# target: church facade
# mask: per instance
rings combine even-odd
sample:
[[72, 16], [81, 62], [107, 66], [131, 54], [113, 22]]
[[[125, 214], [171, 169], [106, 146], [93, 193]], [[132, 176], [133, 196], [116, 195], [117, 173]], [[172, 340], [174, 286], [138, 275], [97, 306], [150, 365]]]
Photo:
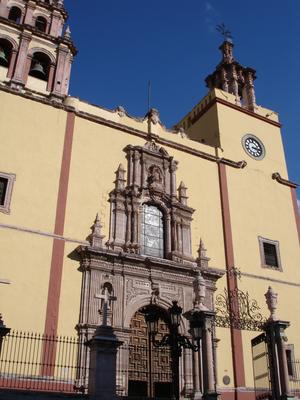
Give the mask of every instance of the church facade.
[[[256, 327], [269, 317], [264, 295], [270, 285], [279, 294], [278, 316], [291, 323], [288, 333], [288, 358], [299, 358], [299, 306], [296, 300], [300, 292], [299, 254], [300, 226], [296, 196], [296, 184], [289, 180], [281, 137], [279, 117], [275, 112], [257, 105], [254, 85], [255, 71], [235, 61], [231, 39], [226, 39], [220, 47], [222, 59], [213, 73], [206, 78], [208, 94], [170, 130], [161, 123], [158, 110], [152, 109], [142, 118], [131, 117], [122, 106], [108, 110], [68, 96], [71, 67], [76, 51], [69, 29], [64, 30], [67, 14], [62, 0], [0, 0], [0, 129], [2, 154], [0, 161], [0, 273], [1, 312], [7, 326], [13, 329], [76, 336], [90, 340], [100, 321], [101, 296], [107, 291], [116, 298], [111, 306], [110, 321], [118, 337], [127, 344], [144, 344], [148, 336], [140, 311], [151, 304], [161, 310], [161, 319], [174, 300], [187, 312], [198, 302], [197, 283], [200, 275], [204, 278], [206, 289], [204, 304], [221, 318], [211, 331], [214, 347], [214, 375], [218, 391], [224, 399], [254, 399], [254, 385], [251, 341], [258, 333]], [[201, 367], [195, 356], [190, 364], [182, 360], [181, 398], [197, 398], [201, 389]], [[120, 379], [119, 390], [125, 396], [128, 392], [128, 382]], [[187, 322], [182, 319], [180, 327], [182, 334], [189, 335]], [[82, 349], [81, 362], [86, 357]]]

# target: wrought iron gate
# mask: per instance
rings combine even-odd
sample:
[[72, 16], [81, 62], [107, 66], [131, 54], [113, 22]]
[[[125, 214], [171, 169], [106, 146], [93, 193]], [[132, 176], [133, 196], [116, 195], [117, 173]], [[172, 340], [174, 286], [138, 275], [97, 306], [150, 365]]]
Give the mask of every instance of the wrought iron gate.
[[[172, 391], [172, 383], [171, 356], [169, 348], [154, 348], [148, 337], [147, 328], [144, 317], [141, 313], [137, 312], [132, 319], [131, 324], [132, 332], [129, 344], [125, 344], [119, 349], [118, 356], [117, 377], [118, 393], [133, 398], [147, 398], [166, 399], [171, 397]], [[162, 337], [168, 330], [167, 324], [161, 319], [159, 322], [159, 332]]]
[[251, 340], [252, 351], [253, 367], [253, 372], [255, 388], [256, 398], [260, 400], [272, 398], [272, 390], [270, 369], [269, 360], [267, 339], [266, 335], [267, 334], [263, 333]]

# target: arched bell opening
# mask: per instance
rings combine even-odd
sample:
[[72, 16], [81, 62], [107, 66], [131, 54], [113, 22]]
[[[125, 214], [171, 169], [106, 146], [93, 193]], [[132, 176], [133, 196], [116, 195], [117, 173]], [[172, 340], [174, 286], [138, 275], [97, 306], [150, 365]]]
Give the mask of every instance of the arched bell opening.
[[9, 12], [8, 19], [11, 21], [15, 22], [19, 24], [21, 23], [22, 15], [22, 11], [19, 7], [14, 6], [12, 6]]
[[12, 50], [13, 46], [12, 45], [9, 41], [4, 39], [0, 39], [0, 66], [7, 68], [9, 68], [9, 66], [11, 58]]
[[30, 68], [29, 73], [29, 75], [36, 78], [47, 82], [49, 78], [49, 74], [51, 62], [50, 58], [45, 54], [40, 52], [37, 52], [33, 54]]
[[[128, 348], [128, 363], [127, 390], [128, 396], [137, 397], [171, 398], [173, 389], [172, 382], [172, 361], [170, 347], [160, 347], [158, 348], [154, 346], [149, 335], [147, 325], [145, 321], [145, 312], [147, 312], [147, 306], [135, 312], [131, 320], [130, 327], [131, 330]], [[170, 322], [166, 311], [159, 307], [155, 306], [150, 307], [155, 307], [158, 317], [158, 332], [156, 336], [156, 340], [161, 340], [163, 336], [169, 333], [169, 328]]]
[[46, 18], [42, 17], [43, 16], [38, 16], [36, 19], [35, 26], [38, 31], [46, 33], [47, 27], [47, 22]]

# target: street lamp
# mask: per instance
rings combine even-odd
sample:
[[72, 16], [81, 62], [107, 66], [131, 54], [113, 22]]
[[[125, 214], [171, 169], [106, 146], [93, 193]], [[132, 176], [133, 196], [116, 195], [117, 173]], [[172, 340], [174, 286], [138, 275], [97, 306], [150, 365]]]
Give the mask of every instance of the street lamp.
[[164, 335], [162, 339], [158, 340], [155, 338], [158, 332], [158, 322], [159, 316], [155, 306], [150, 306], [144, 310], [145, 318], [148, 328], [150, 339], [154, 347], [158, 347], [169, 346], [171, 351], [172, 361], [173, 400], [179, 400], [179, 359], [182, 353], [182, 348], [190, 349], [195, 352], [199, 351], [202, 334], [203, 323], [201, 313], [196, 311], [194, 312], [190, 312], [188, 318], [190, 322], [190, 330], [193, 340], [192, 342], [187, 336], [180, 334], [178, 330], [182, 313], [182, 308], [179, 306], [177, 301], [173, 301], [172, 306], [168, 309], [168, 313], [170, 321], [170, 332]]

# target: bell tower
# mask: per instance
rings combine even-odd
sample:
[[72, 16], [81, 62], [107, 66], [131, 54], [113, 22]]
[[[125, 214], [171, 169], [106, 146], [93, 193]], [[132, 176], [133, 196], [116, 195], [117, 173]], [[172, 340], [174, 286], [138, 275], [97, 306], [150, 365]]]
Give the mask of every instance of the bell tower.
[[68, 93], [72, 61], [77, 51], [71, 39], [71, 33], [69, 27], [64, 31], [65, 23], [68, 17], [63, 0], [1, 0], [0, 5], [0, 85], [8, 86], [23, 93], [30, 92], [38, 96], [44, 96], [60, 103]]
[[250, 111], [255, 111], [256, 103], [254, 85], [254, 81], [256, 78], [256, 71], [253, 69], [248, 67], [244, 67], [235, 60], [233, 54], [233, 48], [234, 46], [231, 38], [226, 37], [220, 48], [222, 55], [222, 60], [217, 66], [214, 72], [205, 79], [206, 84], [209, 89], [220, 89], [235, 96], [236, 100], [236, 104], [241, 106]]

